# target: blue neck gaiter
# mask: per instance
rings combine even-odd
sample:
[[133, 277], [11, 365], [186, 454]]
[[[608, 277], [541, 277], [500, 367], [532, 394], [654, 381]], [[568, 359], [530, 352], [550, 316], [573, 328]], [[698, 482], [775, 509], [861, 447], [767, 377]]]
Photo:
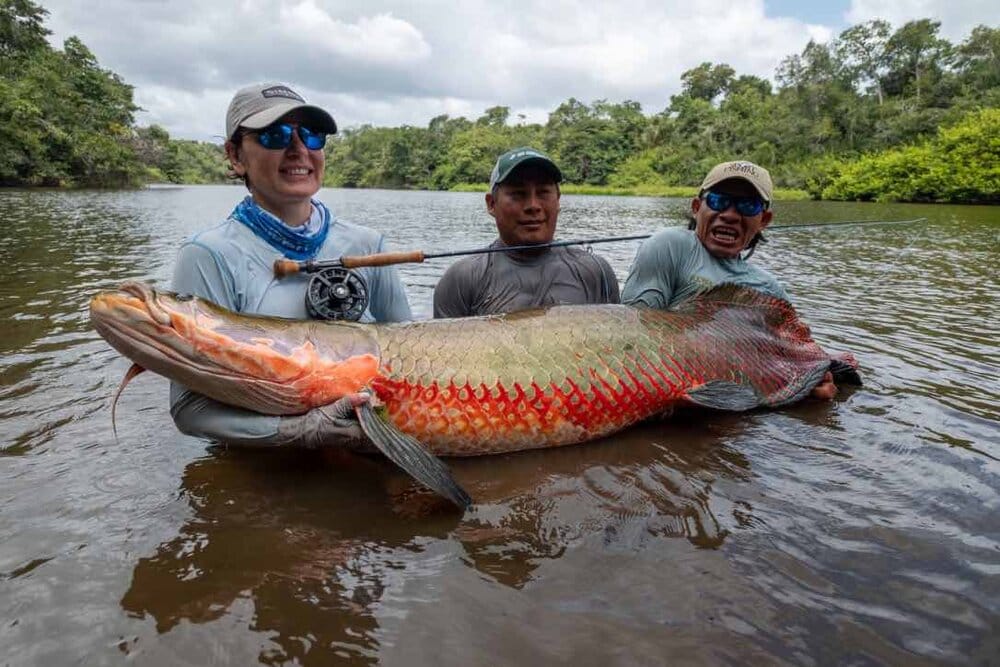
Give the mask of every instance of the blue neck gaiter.
[[263, 209], [249, 195], [234, 208], [230, 217], [245, 225], [274, 248], [290, 259], [301, 261], [312, 259], [325, 241], [330, 228], [331, 214], [325, 205], [313, 199], [312, 204], [319, 212], [322, 217], [322, 221], [318, 229], [310, 230], [310, 225], [305, 225], [301, 231], [291, 229], [275, 216]]

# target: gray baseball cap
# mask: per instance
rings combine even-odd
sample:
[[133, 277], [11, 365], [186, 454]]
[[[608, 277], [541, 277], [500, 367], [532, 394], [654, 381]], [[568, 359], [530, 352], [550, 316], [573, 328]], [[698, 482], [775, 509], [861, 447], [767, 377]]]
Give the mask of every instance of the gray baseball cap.
[[231, 101], [226, 115], [226, 139], [230, 141], [238, 128], [260, 129], [270, 125], [292, 111], [302, 111], [309, 119], [310, 129], [331, 134], [336, 133], [337, 129], [334, 119], [328, 112], [317, 106], [307, 104], [303, 97], [285, 84], [272, 82], [249, 85], [237, 91]]
[[562, 182], [562, 173], [552, 159], [543, 153], [530, 147], [519, 147], [503, 153], [498, 159], [491, 173], [489, 186], [491, 191], [499, 184], [504, 182], [514, 170], [528, 162], [534, 162], [551, 173], [556, 183]]

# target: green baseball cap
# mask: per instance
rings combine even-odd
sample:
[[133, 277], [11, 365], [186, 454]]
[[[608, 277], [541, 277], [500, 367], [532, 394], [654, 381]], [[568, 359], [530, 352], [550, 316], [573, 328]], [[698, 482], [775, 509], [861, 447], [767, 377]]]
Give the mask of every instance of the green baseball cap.
[[499, 184], [503, 183], [512, 173], [517, 168], [532, 161], [542, 167], [554, 177], [554, 181], [558, 183], [562, 181], [562, 176], [561, 172], [553, 160], [543, 153], [530, 147], [519, 147], [503, 153], [498, 159], [491, 173], [489, 186], [491, 191]]

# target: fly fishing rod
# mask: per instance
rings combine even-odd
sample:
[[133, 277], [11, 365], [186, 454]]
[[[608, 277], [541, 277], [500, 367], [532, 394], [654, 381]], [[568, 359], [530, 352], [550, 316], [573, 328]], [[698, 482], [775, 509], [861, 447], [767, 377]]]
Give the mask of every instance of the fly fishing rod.
[[[421, 263], [429, 259], [503, 252], [534, 251], [550, 248], [648, 239], [653, 234], [640, 234], [624, 236], [558, 241], [532, 245], [501, 246], [431, 253], [420, 250], [376, 253], [368, 255], [344, 256], [335, 259], [299, 261], [284, 259], [275, 260], [273, 267], [274, 275], [278, 279], [300, 273], [312, 274], [306, 293], [306, 305], [310, 316], [317, 319], [338, 320], [356, 320], [360, 318], [368, 304], [368, 288], [363, 278], [352, 269], [411, 263]], [[885, 221], [877, 220], [855, 221], [835, 221], [771, 227], [768, 231], [803, 229], [825, 227], [915, 223], [927, 220], [922, 217], [909, 220]]]
[[421, 263], [429, 259], [490, 253], [525, 251], [568, 246], [646, 239], [651, 234], [549, 242], [541, 244], [491, 247], [434, 253], [426, 253], [420, 250], [411, 251], [378, 253], [364, 256], [344, 256], [337, 259], [299, 262], [292, 260], [277, 259], [274, 264], [274, 275], [279, 278], [298, 273], [314, 273], [329, 268], [343, 268], [350, 269], [364, 267], [373, 267], [407, 263]]
[[434, 253], [426, 253], [421, 250], [379, 253], [361, 256], [344, 256], [337, 259], [301, 262], [283, 259], [276, 260], [273, 268], [275, 277], [281, 278], [298, 273], [311, 274], [305, 297], [307, 312], [314, 319], [358, 321], [368, 305], [368, 288], [362, 276], [352, 269], [364, 267], [374, 267], [408, 263], [421, 263], [428, 259], [488, 253], [538, 249], [597, 243], [645, 239], [650, 234], [637, 235], [586, 240], [558, 241], [535, 245], [503, 246]]

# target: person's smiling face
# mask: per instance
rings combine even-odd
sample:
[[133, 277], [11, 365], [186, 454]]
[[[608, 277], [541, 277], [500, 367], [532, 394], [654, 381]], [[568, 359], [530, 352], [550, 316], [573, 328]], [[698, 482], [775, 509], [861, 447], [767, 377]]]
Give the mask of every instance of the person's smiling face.
[[[321, 187], [325, 163], [324, 149], [310, 150], [303, 144], [297, 132], [293, 132], [291, 142], [286, 149], [268, 149], [261, 145], [254, 131], [246, 130], [239, 146], [228, 150], [234, 171], [241, 176], [248, 176], [250, 192], [258, 204], [290, 225], [300, 225], [309, 218], [311, 199]], [[293, 112], [277, 121], [298, 127], [299, 123], [308, 124], [298, 112]]]
[[[772, 211], [766, 209], [754, 216], [746, 216], [737, 211], [736, 207], [732, 205], [722, 211], [713, 211], [703, 197], [692, 199], [691, 207], [696, 223], [695, 232], [698, 238], [709, 253], [718, 258], [735, 258], [744, 250], [757, 233], [763, 230], [771, 222]], [[748, 182], [741, 179], [729, 179], [712, 186], [710, 191], [735, 197], [759, 197], [759, 192]]]
[[536, 245], [550, 242], [554, 237], [560, 205], [560, 194], [559, 187], [550, 171], [535, 165], [527, 164], [519, 168], [496, 188], [496, 193], [486, 193], [487, 211], [495, 219], [499, 236], [506, 245]]

